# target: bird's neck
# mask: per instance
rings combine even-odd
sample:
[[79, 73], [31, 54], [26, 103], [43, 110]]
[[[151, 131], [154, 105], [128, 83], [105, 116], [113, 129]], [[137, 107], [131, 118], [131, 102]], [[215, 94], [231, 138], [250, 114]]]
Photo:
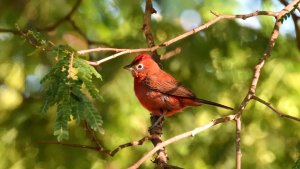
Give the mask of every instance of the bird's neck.
[[134, 81], [143, 81], [147, 76], [147, 74], [145, 73], [133, 73]]
[[144, 80], [146, 76], [136, 76], [135, 75], [134, 80], [135, 85], [136, 83], [140, 83]]

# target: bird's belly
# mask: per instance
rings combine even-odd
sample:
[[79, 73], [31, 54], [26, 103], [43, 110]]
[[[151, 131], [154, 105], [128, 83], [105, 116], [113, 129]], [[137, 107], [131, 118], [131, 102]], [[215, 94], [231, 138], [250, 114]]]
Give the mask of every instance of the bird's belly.
[[138, 99], [143, 106], [153, 114], [156, 115], [161, 115], [162, 113], [166, 113], [167, 117], [169, 114], [171, 115], [182, 110], [184, 108], [180, 102], [180, 100], [178, 98], [167, 95], [164, 94], [158, 91], [150, 90], [149, 88], [141, 86], [137, 86], [139, 87], [135, 87], [135, 93]]

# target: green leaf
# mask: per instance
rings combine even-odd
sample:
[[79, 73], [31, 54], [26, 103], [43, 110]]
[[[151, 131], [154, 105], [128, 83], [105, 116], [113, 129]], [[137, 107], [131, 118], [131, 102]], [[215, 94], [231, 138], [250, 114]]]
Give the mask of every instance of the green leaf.
[[101, 79], [102, 81], [102, 76], [98, 73], [94, 67], [90, 65], [85, 61], [79, 58], [75, 58], [77, 59], [73, 59], [75, 60], [75, 64], [78, 63], [76, 64], [80, 67], [78, 68], [82, 68], [82, 70], [86, 69], [84, 70], [89, 74], [93, 75], [97, 78]]
[[75, 58], [77, 59], [74, 59], [74, 67], [78, 69], [78, 73], [77, 74], [79, 79], [83, 81], [84, 85], [85, 85], [89, 92], [92, 97], [98, 100], [103, 100], [100, 94], [99, 95], [99, 91], [97, 88], [94, 84], [92, 80], [93, 80], [93, 77], [95, 77], [102, 80], [101, 78], [102, 78], [100, 74], [95, 70], [95, 68], [89, 65], [83, 60], [79, 58]]
[[88, 106], [88, 110], [86, 112], [86, 119], [91, 128], [96, 131], [100, 131], [100, 132], [102, 131], [100, 125], [101, 127], [103, 122], [100, 115], [92, 106]]
[[83, 106], [83, 95], [78, 86], [77, 86], [73, 88], [72, 87], [71, 97], [71, 101], [72, 109], [71, 113], [74, 119], [78, 123], [83, 119], [84, 119], [85, 106]]
[[[69, 138], [68, 123], [72, 116], [78, 125], [81, 121], [85, 120], [92, 129], [103, 133], [102, 124], [103, 123], [100, 114], [91, 102], [83, 91], [83, 89], [87, 89], [90, 95], [97, 100], [101, 100], [102, 98], [99, 91], [93, 81], [95, 77], [95, 79], [101, 79], [101, 75], [96, 71], [94, 67], [90, 66], [87, 62], [75, 56], [74, 55], [74, 50], [67, 46], [61, 45], [53, 48], [53, 50], [56, 54], [58, 61], [51, 69], [49, 72], [41, 81], [44, 87], [45, 98], [44, 99], [44, 103], [41, 109], [41, 112], [46, 113], [50, 106], [57, 105], [57, 117], [55, 122], [54, 131], [54, 135], [57, 136], [58, 142]], [[69, 68], [70, 65], [71, 55], [74, 56], [73, 61], [72, 68]], [[73, 69], [72, 76], [69, 76], [69, 70]]]
[[68, 119], [67, 114], [64, 114], [66, 113], [62, 111], [58, 111], [54, 129], [54, 136], [57, 136], [57, 139], [60, 143], [63, 139], [67, 139], [69, 138], [68, 125]]
[[58, 136], [57, 137], [58, 142], [62, 142], [60, 141], [65, 140], [69, 139], [69, 134], [68, 130], [66, 130], [62, 128], [54, 131], [54, 136]]

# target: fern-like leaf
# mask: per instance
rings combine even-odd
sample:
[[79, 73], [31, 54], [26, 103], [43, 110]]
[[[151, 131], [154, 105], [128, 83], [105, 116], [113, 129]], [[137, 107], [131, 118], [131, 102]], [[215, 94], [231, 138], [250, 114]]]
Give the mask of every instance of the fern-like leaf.
[[101, 79], [102, 79], [101, 75], [95, 70], [95, 68], [87, 64], [86, 62], [79, 58], [75, 58], [77, 59], [74, 59], [74, 67], [78, 69], [78, 77], [81, 81], [82, 80], [89, 92], [92, 97], [98, 100], [102, 100], [102, 98], [100, 94], [99, 95], [99, 91], [92, 81], [94, 76], [95, 77]]
[[91, 66], [86, 63], [87, 62], [75, 56], [74, 55], [74, 50], [67, 46], [62, 46], [54, 47], [53, 51], [55, 51], [58, 62], [53, 66], [49, 72], [41, 81], [44, 87], [45, 96], [44, 103], [42, 107], [42, 112], [45, 113], [52, 105], [57, 105], [57, 116], [54, 128], [54, 135], [57, 136], [58, 141], [69, 138], [68, 123], [71, 119], [71, 115], [78, 123], [81, 121], [87, 121], [88, 125], [94, 130], [103, 133], [101, 116], [88, 98], [83, 91], [84, 86], [88, 91], [91, 96], [96, 99], [101, 100], [101, 95], [100, 97], [99, 91], [93, 82], [94, 78], [101, 79], [101, 75]]

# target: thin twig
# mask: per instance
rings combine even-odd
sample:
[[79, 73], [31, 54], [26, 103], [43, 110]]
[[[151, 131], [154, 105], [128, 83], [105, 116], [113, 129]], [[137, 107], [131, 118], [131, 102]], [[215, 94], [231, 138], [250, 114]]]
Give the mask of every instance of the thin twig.
[[242, 128], [241, 121], [241, 116], [237, 116], [235, 120], [236, 120], [236, 169], [241, 169], [241, 160], [242, 156], [241, 145], [241, 126]]
[[[285, 0], [278, 0], [285, 6], [286, 6], [290, 3]], [[300, 7], [298, 5], [297, 9], [300, 11]]]
[[98, 147], [87, 145], [78, 144], [70, 143], [66, 143], [55, 141], [39, 141], [35, 143], [42, 144], [52, 144], [65, 146], [69, 147], [78, 148], [90, 149], [91, 150], [100, 151], [96, 148]]
[[5, 32], [15, 34], [19, 34], [20, 35], [21, 34], [20, 31], [19, 31], [16, 29], [10, 29], [0, 28], [0, 32]]
[[[58, 27], [63, 23], [65, 22], [69, 22], [75, 31], [77, 31], [80, 35], [84, 37], [88, 44], [94, 44], [103, 45], [107, 45], [107, 44], [100, 42], [94, 41], [89, 39], [77, 25], [76, 25], [74, 20], [72, 20], [72, 17], [79, 7], [82, 1], [83, 0], [77, 0], [72, 8], [65, 16], [61, 18], [51, 25], [44, 27], [37, 27], [36, 30], [40, 32], [48, 32], [52, 31]], [[0, 28], [0, 32], [5, 32], [22, 35], [22, 33], [17, 29], [10, 29]]]
[[240, 105], [237, 113], [239, 114], [243, 113], [242, 112], [245, 108], [247, 104], [255, 94], [258, 81], [260, 76], [261, 70], [263, 67], [265, 63], [265, 62], [269, 57], [277, 39], [279, 35], [279, 29], [281, 25], [281, 24], [280, 20], [282, 16], [289, 12], [292, 8], [297, 2], [297, 0], [295, 0], [292, 2], [278, 13], [276, 16], [276, 21], [267, 46], [262, 56], [259, 61], [255, 66], [251, 83], [246, 96]]
[[207, 124], [200, 127], [176, 136], [169, 139], [158, 144], [150, 151], [140, 159], [134, 164], [128, 168], [131, 169], [135, 169], [139, 167], [142, 163], [150, 157], [156, 152], [162, 148], [168, 145], [183, 139], [189, 137], [194, 136], [199, 133], [208, 129], [218, 124], [223, 123], [230, 121], [235, 120], [236, 115], [229, 115], [224, 117], [223, 117], [213, 120]]
[[[299, 19], [300, 19], [299, 16], [296, 15], [295, 12], [292, 12], [291, 15], [293, 20], [296, 36], [296, 40], [298, 49], [300, 50], [300, 31], [298, 23]], [[289, 3], [285, 0], [278, 0], [285, 6], [289, 5], [287, 4]], [[298, 5], [298, 9], [299, 11], [299, 7]]]
[[270, 108], [274, 112], [281, 117], [282, 117], [298, 121], [300, 121], [300, 118], [299, 118], [285, 114], [279, 111], [275, 108], [273, 107], [271, 103], [265, 101], [256, 96], [252, 96], [252, 100], [253, 99], [261, 103]]
[[166, 60], [180, 53], [181, 52], [181, 48], [179, 47], [175, 48], [177, 49], [168, 52], [160, 56], [160, 60]]
[[[153, 36], [151, 30], [151, 15], [154, 13], [156, 13], [156, 11], [153, 7], [152, 2], [152, 0], [146, 0], [145, 10], [143, 26], [142, 29], [146, 38], [147, 44], [149, 48], [151, 48], [155, 46], [155, 44]], [[159, 56], [156, 50], [154, 50], [152, 56], [154, 60], [159, 61]]]
[[[241, 116], [243, 111], [248, 103], [251, 99], [253, 95], [255, 95], [257, 85], [260, 75], [261, 70], [265, 62], [269, 56], [274, 46], [279, 34], [279, 29], [281, 25], [281, 17], [288, 13], [297, 2], [296, 0], [292, 2], [279, 12], [261, 11], [257, 11], [249, 14], [243, 15], [220, 15], [212, 12], [216, 17], [216, 18], [199, 27], [174, 38], [164, 43], [160, 46], [168, 45], [202, 30], [207, 28], [211, 25], [217, 22], [222, 19], [228, 19], [237, 18], [246, 19], [253, 16], [262, 15], [267, 15], [274, 16], [276, 19], [275, 25], [271, 34], [270, 39], [265, 51], [262, 56], [258, 63], [255, 67], [252, 80], [247, 94], [240, 105], [235, 115], [226, 116], [228, 119], [236, 121], [236, 168], [241, 169], [241, 158], [242, 156], [240, 143], [241, 141], [241, 127], [242, 125], [241, 120]], [[181, 134], [159, 144], [133, 165], [129, 168], [137, 168], [148, 158], [161, 148], [165, 146], [174, 142], [192, 135], [189, 131], [188, 133]], [[215, 121], [221, 120], [223, 123], [224, 119], [220, 118], [200, 128], [196, 128], [200, 131], [202, 131], [212, 126], [220, 123]]]
[[83, 0], [77, 0], [69, 13], [62, 18], [57, 21], [52, 25], [41, 28], [37, 28], [38, 31], [46, 31], [46, 32], [54, 30], [56, 28], [64, 22], [71, 19], [72, 16], [76, 11], [80, 5], [82, 1]]
[[90, 61], [86, 61], [89, 63], [87, 64], [94, 65], [97, 66], [95, 65], [100, 65], [100, 64], [112, 59], [113, 59], [125, 54], [132, 53], [132, 51], [130, 50], [125, 50], [123, 51], [118, 53], [105, 58], [95, 62]]
[[79, 55], [83, 55], [87, 53], [98, 52], [102, 52], [103, 50], [103, 52], [107, 51], [120, 52], [128, 50], [132, 50], [130, 49], [126, 49], [110, 48], [103, 47], [100, 47], [96, 48], [84, 50], [81, 50], [77, 52]]
[[99, 143], [94, 131], [94, 129], [93, 131], [85, 120], [84, 122], [84, 126], [85, 130], [91, 141], [96, 147], [98, 150], [98, 151], [103, 152], [104, 152], [108, 153], [109, 151], [107, 150]]
[[[163, 43], [159, 45], [154, 46], [150, 48], [131, 49], [127, 49], [121, 50], [123, 49], [118, 49], [114, 50], [110, 47], [111, 51], [122, 51], [118, 53], [107, 57], [98, 61], [92, 62], [88, 62], [89, 64], [94, 65], [99, 65], [103, 63], [112, 59], [114, 59], [121, 56], [125, 54], [131, 53], [150, 52], [156, 51], [159, 48], [168, 46], [176, 42], [194, 34], [202, 30], [207, 29], [207, 28], [221, 20], [226, 19], [237, 19], [235, 18], [243, 19], [247, 19], [247, 18], [261, 15], [265, 15], [272, 16], [276, 18], [278, 14], [277, 12], [267, 11], [258, 11], [247, 14], [241, 15], [216, 15], [216, 17], [215, 18], [200, 26], [182, 34]], [[93, 52], [98, 52], [107, 51], [102, 49], [105, 49], [103, 48], [96, 48], [95, 49], [81, 50], [77, 53], [81, 55]]]
[[284, 15], [292, 10], [294, 5], [300, 0], [294, 0], [279, 12], [275, 13], [271, 12], [271, 14], [273, 13], [276, 20], [269, 42], [262, 56], [259, 61], [255, 66], [255, 67], [251, 83], [247, 94], [240, 105], [237, 111], [236, 125], [237, 129], [236, 134], [236, 167], [237, 169], [241, 169], [241, 157], [242, 157], [240, 144], [241, 138], [240, 132], [241, 124], [241, 116], [243, 111], [247, 105], [250, 100], [251, 100], [253, 96], [255, 96], [257, 86], [259, 78], [261, 73], [261, 69], [262, 69], [266, 61], [270, 56], [272, 50], [279, 35], [279, 29], [282, 23], [281, 24], [281, 19]]
[[51, 51], [54, 46], [54, 45], [55, 44], [50, 41], [46, 41], [46, 43], [41, 43], [40, 39], [39, 39], [35, 36], [33, 35], [36, 34], [31, 31], [23, 32], [17, 24], [16, 25], [16, 29], [19, 33], [19, 35], [25, 39], [30, 45], [37, 49], [41, 49], [43, 51]]
[[141, 145], [145, 142], [151, 140], [151, 136], [146, 136], [141, 139], [140, 140], [127, 143], [120, 145], [112, 151], [110, 153], [111, 156], [114, 156], [116, 153], [125, 148], [134, 146]]
[[113, 156], [121, 150], [128, 147], [134, 147], [132, 146], [142, 145], [147, 141], [151, 140], [151, 136], [147, 136], [137, 141], [134, 141], [130, 142], [120, 145], [112, 151], [107, 150], [105, 149], [97, 143], [97, 145], [95, 146], [79, 144], [70, 143], [66, 143], [55, 141], [39, 141], [36, 143], [41, 144], [52, 144], [59, 145], [76, 148], [81, 148], [88, 149], [100, 152], [113, 157]]

